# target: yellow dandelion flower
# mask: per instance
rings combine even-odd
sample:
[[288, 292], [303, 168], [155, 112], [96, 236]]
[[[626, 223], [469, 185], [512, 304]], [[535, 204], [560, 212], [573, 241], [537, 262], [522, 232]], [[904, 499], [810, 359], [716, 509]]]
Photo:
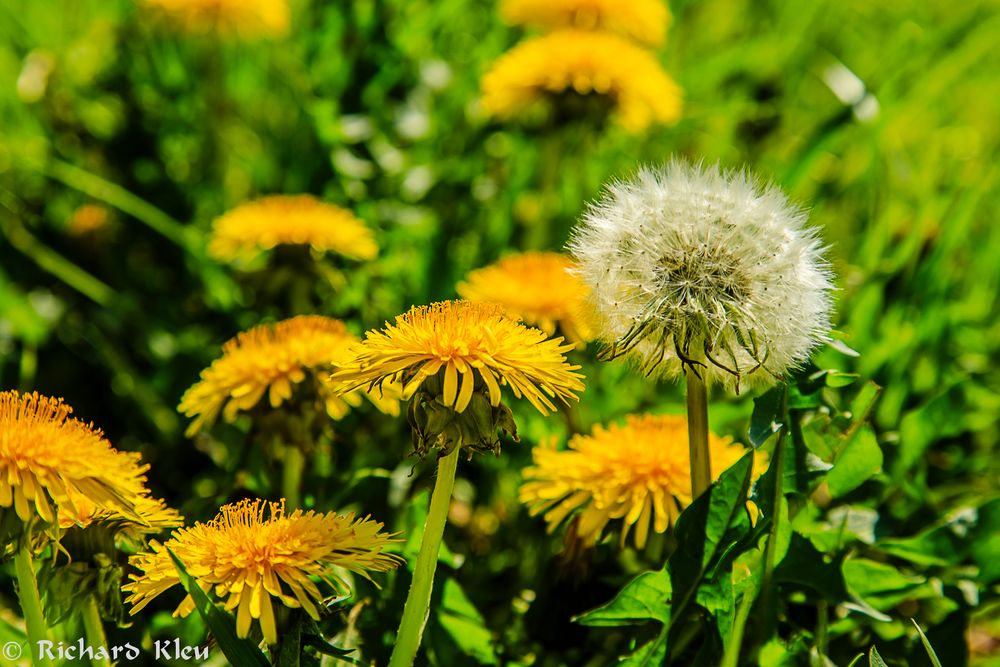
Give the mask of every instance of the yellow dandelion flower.
[[[571, 514], [576, 514], [575, 535], [587, 546], [595, 545], [610, 521], [622, 519], [621, 545], [625, 542], [630, 528], [635, 527], [634, 542], [639, 549], [644, 547], [651, 529], [663, 534], [692, 499], [687, 421], [683, 416], [629, 415], [624, 425], [596, 426], [591, 435], [576, 435], [569, 441], [567, 450], [558, 451], [550, 447], [537, 447], [533, 452], [534, 465], [526, 469], [519, 496], [532, 515], [543, 514], [550, 533]], [[713, 480], [737, 461], [747, 450], [730, 439], [709, 434]], [[754, 480], [767, 469], [766, 456], [756, 455], [753, 472]]]
[[518, 316], [528, 325], [537, 327], [549, 335], [555, 334], [557, 325], [570, 341], [581, 343], [591, 340], [593, 336], [585, 315], [585, 303], [590, 291], [572, 271], [576, 264], [565, 255], [549, 252], [530, 252], [509, 256], [490, 266], [470, 272], [467, 281], [459, 284], [456, 289], [462, 298], [472, 301], [491, 302], [502, 305], [510, 314]]
[[[117, 510], [99, 507], [84, 496], [73, 496], [73, 506], [60, 507], [58, 513], [58, 522], [61, 529], [68, 530], [73, 528], [86, 529], [94, 525], [109, 527], [113, 533], [134, 544], [140, 542], [144, 537], [182, 526], [183, 518], [179, 512], [167, 506], [163, 500], [146, 495], [137, 495], [134, 512], [142, 522]], [[149, 494], [144, 488], [140, 493]]]
[[651, 46], [662, 45], [671, 17], [666, 4], [660, 0], [630, 0], [626, 3], [619, 0], [503, 0], [500, 7], [501, 16], [510, 24], [536, 26], [548, 31], [565, 27], [574, 27], [589, 30], [602, 30], [619, 34]]
[[277, 195], [242, 204], [215, 220], [208, 248], [209, 254], [221, 261], [245, 260], [281, 245], [298, 245], [309, 246], [318, 253], [333, 252], [352, 259], [367, 260], [376, 257], [378, 249], [371, 231], [350, 212], [307, 195]]
[[[381, 532], [382, 524], [367, 518], [356, 518], [353, 513], [342, 515], [298, 511], [285, 515], [284, 503], [245, 500], [239, 503], [223, 506], [215, 519], [176, 531], [166, 543], [151, 542], [152, 551], [132, 557], [129, 562], [142, 574], [132, 574], [123, 589], [131, 594], [128, 600], [133, 616], [162, 592], [180, 583], [179, 575], [167, 550], [171, 550], [203, 589], [212, 592], [229, 611], [236, 611], [238, 636], [247, 637], [253, 620], [258, 620], [268, 645], [278, 643], [272, 598], [291, 608], [303, 608], [314, 620], [320, 620], [317, 605], [324, 597], [316, 582], [325, 583], [336, 590], [341, 589], [334, 568], [344, 568], [370, 579], [369, 571], [389, 571], [404, 562], [401, 557], [384, 552], [395, 540], [394, 535]], [[193, 600], [187, 595], [175, 611], [174, 616], [186, 616], [194, 609]]]
[[187, 31], [194, 33], [215, 33], [225, 35], [233, 34], [243, 37], [270, 36], [284, 36], [290, 31], [290, 10], [288, 0], [141, 0], [146, 7]]
[[[248, 411], [255, 407], [267, 392], [269, 405], [276, 409], [293, 396], [293, 387], [311, 377], [317, 380], [316, 387], [330, 417], [338, 420], [343, 418], [351, 408], [361, 405], [360, 393], [341, 392], [340, 384], [329, 380], [330, 371], [354, 358], [350, 350], [359, 341], [340, 320], [312, 315], [296, 317], [273, 324], [263, 324], [238, 335], [223, 345], [223, 355], [202, 372], [200, 381], [185, 392], [178, 409], [194, 420], [187, 430], [187, 435], [192, 436], [204, 427], [212, 425], [221, 412], [225, 421], [232, 423], [241, 411]], [[379, 409], [392, 414], [399, 414], [398, 404], [391, 393], [387, 396], [379, 392], [368, 395]]]
[[652, 53], [615, 34], [566, 29], [524, 41], [497, 60], [482, 80], [482, 106], [488, 114], [504, 117], [515, 116], [548, 96], [569, 92], [607, 96], [617, 106], [617, 121], [629, 132], [642, 131], [653, 123], [670, 124], [680, 119], [682, 103], [681, 89], [663, 70]]
[[121, 513], [141, 522], [135, 510], [139, 489], [143, 488], [147, 466], [140, 464], [138, 454], [117, 452], [99, 430], [70, 416], [72, 409], [60, 399], [43, 396], [37, 393], [21, 394], [16, 391], [0, 392], [0, 525], [11, 507], [20, 521], [27, 523], [36, 517], [51, 524], [57, 517], [56, 508], [77, 511], [75, 500], [82, 498], [104, 510]]
[[516, 397], [524, 396], [544, 416], [557, 409], [549, 397], [567, 402], [583, 389], [582, 375], [575, 372], [579, 367], [567, 364], [564, 354], [573, 345], [562, 345], [562, 338], [548, 339], [542, 331], [526, 327], [510, 317], [500, 305], [457, 300], [440, 302], [413, 308], [380, 331], [369, 331], [364, 342], [356, 349], [357, 359], [333, 375], [347, 388], [379, 384], [388, 379], [402, 379], [402, 398], [408, 401], [425, 381], [439, 373], [443, 373], [441, 402], [459, 414], [467, 408], [479, 384], [488, 395], [491, 406], [500, 405], [502, 385], [510, 386]]

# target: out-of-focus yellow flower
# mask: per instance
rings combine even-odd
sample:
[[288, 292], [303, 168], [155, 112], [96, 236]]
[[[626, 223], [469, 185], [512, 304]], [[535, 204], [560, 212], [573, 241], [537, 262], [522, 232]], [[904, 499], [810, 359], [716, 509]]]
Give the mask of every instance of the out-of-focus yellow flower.
[[216, 33], [222, 35], [236, 35], [240, 37], [285, 36], [290, 30], [290, 10], [288, 0], [140, 0], [149, 10], [160, 14], [186, 31], [194, 33]]
[[592, 339], [592, 333], [586, 319], [585, 305], [589, 290], [571, 270], [576, 266], [571, 259], [561, 254], [548, 252], [529, 252], [522, 254], [509, 256], [490, 266], [471, 272], [466, 280], [457, 286], [458, 293], [466, 300], [501, 304], [510, 314], [521, 317], [526, 324], [537, 327], [549, 335], [555, 334], [557, 325], [568, 340], [582, 344]]
[[367, 260], [376, 257], [378, 248], [370, 230], [350, 212], [307, 195], [277, 195], [242, 204], [215, 220], [208, 250], [211, 255], [221, 261], [248, 260], [262, 251], [270, 250], [280, 245], [297, 245], [310, 246], [316, 252], [333, 252], [352, 259]]
[[76, 208], [69, 220], [68, 231], [70, 235], [77, 237], [87, 236], [100, 232], [107, 227], [109, 219], [109, 211], [105, 206], [94, 204], [84, 204]]
[[562, 344], [562, 338], [548, 339], [542, 331], [526, 327], [507, 315], [500, 305], [458, 300], [414, 307], [380, 331], [369, 331], [364, 342], [356, 349], [357, 359], [332, 376], [347, 389], [368, 385], [376, 386], [388, 379], [400, 379], [403, 384], [402, 398], [408, 401], [427, 379], [442, 373], [441, 403], [459, 414], [465, 410], [478, 386], [494, 407], [501, 403], [501, 385], [509, 385], [517, 398], [523, 396], [544, 415], [556, 409], [549, 396], [567, 402], [583, 389], [582, 376], [574, 371], [580, 367], [567, 364], [564, 353], [574, 346]]
[[[525, 481], [520, 490], [520, 499], [534, 515], [543, 513], [550, 533], [568, 516], [575, 514], [574, 533], [587, 547], [596, 544], [609, 522], [622, 519], [621, 544], [625, 543], [629, 530], [635, 526], [634, 542], [639, 549], [645, 546], [650, 530], [663, 534], [692, 499], [687, 420], [682, 416], [629, 415], [624, 425], [596, 426], [591, 435], [576, 435], [569, 441], [567, 450], [558, 451], [550, 447], [536, 447], [533, 453], [534, 465], [524, 471]], [[729, 439], [709, 433], [713, 480], [734, 463], [748, 450]], [[766, 455], [758, 454], [755, 458], [753, 473], [754, 480], [767, 469]]]
[[[178, 409], [187, 416], [195, 418], [187, 430], [189, 437], [214, 422], [220, 412], [227, 422], [234, 422], [240, 411], [250, 411], [267, 393], [270, 406], [275, 409], [292, 396], [293, 386], [311, 377], [316, 379], [316, 387], [331, 418], [341, 420], [351, 408], [361, 405], [361, 392], [342, 392], [340, 384], [329, 379], [330, 372], [354, 358], [350, 349], [359, 341], [339, 320], [313, 315], [299, 316], [273, 324], [263, 324], [238, 335], [223, 345], [223, 355], [202, 372], [200, 381], [185, 392]], [[385, 397], [381, 391], [367, 394], [380, 410], [394, 415], [399, 413], [398, 404], [389, 387]]]
[[[403, 562], [401, 557], [384, 552], [395, 540], [393, 535], [381, 532], [382, 524], [367, 518], [356, 518], [353, 513], [344, 515], [298, 511], [285, 515], [284, 503], [245, 500], [239, 503], [223, 506], [215, 519], [176, 531], [166, 543], [151, 542], [152, 551], [132, 557], [129, 562], [142, 574], [132, 574], [123, 589], [130, 593], [131, 614], [136, 614], [162, 592], [180, 583], [179, 574], [167, 549], [173, 551], [200, 586], [224, 603], [225, 609], [236, 612], [238, 636], [248, 637], [253, 620], [258, 620], [267, 643], [273, 645], [278, 641], [272, 598], [291, 608], [303, 608], [314, 620], [320, 620], [316, 603], [325, 597], [316, 584], [316, 579], [339, 591], [342, 585], [333, 568], [340, 567], [369, 578], [371, 571], [384, 572], [395, 568]], [[193, 600], [188, 595], [174, 612], [174, 616], [187, 616], [194, 608]]]
[[83, 508], [78, 503], [125, 516], [134, 521], [143, 522], [135, 508], [144, 489], [146, 465], [139, 464], [139, 454], [116, 451], [99, 430], [70, 416], [72, 409], [60, 399], [43, 396], [37, 393], [21, 394], [16, 391], [0, 392], [0, 526], [11, 507], [21, 522], [28, 523], [36, 517], [52, 525], [57, 518], [56, 509], [81, 515]]
[[615, 34], [566, 29], [524, 41], [497, 60], [482, 80], [482, 106], [487, 113], [501, 117], [517, 115], [547, 96], [568, 92], [607, 96], [617, 106], [617, 121], [629, 132], [640, 132], [653, 123], [670, 124], [681, 118], [682, 95], [679, 87], [663, 70], [652, 53]]
[[68, 530], [73, 528], [86, 529], [94, 525], [108, 528], [113, 534], [134, 545], [139, 543], [143, 538], [183, 525], [183, 518], [180, 513], [166, 505], [164, 501], [147, 495], [148, 491], [142, 489], [137, 497], [134, 510], [141, 522], [117, 510], [101, 508], [82, 496], [74, 496], [73, 506], [59, 507], [58, 522], [61, 529]]
[[501, 16], [509, 23], [541, 27], [546, 30], [568, 27], [574, 27], [589, 30], [603, 30], [616, 33], [651, 46], [658, 46], [663, 43], [670, 20], [669, 10], [663, 0], [573, 0], [503, 0], [500, 7]]

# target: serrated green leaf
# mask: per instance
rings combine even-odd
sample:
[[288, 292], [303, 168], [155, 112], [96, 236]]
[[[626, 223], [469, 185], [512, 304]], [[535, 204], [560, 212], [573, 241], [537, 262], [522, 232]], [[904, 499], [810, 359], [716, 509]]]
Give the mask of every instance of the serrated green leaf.
[[967, 555], [970, 547], [974, 546], [975, 538], [982, 534], [977, 528], [978, 518], [981, 513], [975, 508], [967, 507], [953, 512], [943, 520], [936, 523], [914, 536], [906, 538], [890, 538], [879, 541], [878, 547], [885, 552], [919, 565], [928, 566], [942, 566], [961, 563]]
[[447, 578], [442, 588], [441, 599], [436, 620], [463, 654], [474, 657], [480, 664], [491, 665], [497, 664], [493, 635], [486, 626], [485, 620], [455, 579]]
[[633, 653], [620, 659], [617, 664], [621, 667], [659, 667], [665, 663], [667, 647], [667, 629], [665, 625], [658, 636], [640, 647]]
[[783, 407], [783, 395], [784, 387], [778, 385], [760, 396], [754, 398], [754, 406], [747, 434], [750, 444], [756, 448], [764, 444], [771, 436], [779, 431], [784, 422]]
[[[748, 452], [730, 468], [681, 514], [676, 525], [676, 535], [679, 546], [669, 559], [673, 596], [670, 625], [674, 624], [683, 614], [709, 570], [715, 565], [720, 554], [727, 550], [738, 538], [730, 533], [730, 528], [745, 509], [753, 461], [753, 452]], [[734, 558], [739, 554], [729, 551], [730, 555]]]
[[924, 576], [905, 574], [892, 565], [863, 558], [852, 558], [844, 561], [841, 567], [846, 587], [857, 599], [862, 600], [880, 612], [890, 611], [902, 602], [937, 597], [937, 592]]
[[848, 441], [836, 458], [833, 469], [828, 473], [826, 480], [830, 494], [835, 498], [840, 497], [857, 488], [875, 474], [881, 471], [883, 462], [883, 455], [873, 431], [867, 427], [862, 427], [853, 438]]
[[665, 624], [669, 623], [670, 615], [671, 581], [669, 573], [665, 570], [643, 572], [626, 584], [611, 602], [574, 618], [574, 622], [593, 627], [609, 627], [642, 624], [652, 619]]
[[869, 667], [888, 667], [879, 654], [876, 648], [872, 646], [869, 653]]
[[181, 584], [193, 600], [195, 608], [201, 616], [224, 654], [231, 664], [250, 667], [270, 667], [270, 662], [255, 644], [249, 640], [237, 636], [235, 618], [214, 604], [187, 571], [183, 563], [171, 549], [166, 548], [178, 572]]

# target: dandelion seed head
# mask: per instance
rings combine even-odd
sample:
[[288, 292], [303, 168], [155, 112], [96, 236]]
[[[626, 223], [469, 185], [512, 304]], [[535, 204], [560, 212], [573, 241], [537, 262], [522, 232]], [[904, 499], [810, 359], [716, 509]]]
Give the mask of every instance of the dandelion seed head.
[[607, 358], [629, 353], [648, 371], [671, 377], [681, 375], [688, 368], [738, 391], [743, 385], [766, 385], [806, 360], [811, 351], [828, 337], [831, 306], [831, 272], [823, 256], [824, 248], [813, 230], [805, 227], [806, 214], [789, 202], [777, 187], [763, 187], [744, 172], [726, 172], [717, 167], [694, 166], [675, 160], [658, 169], [641, 169], [634, 179], [611, 184], [600, 201], [591, 205], [569, 241], [583, 281], [590, 287], [599, 336], [608, 343]]

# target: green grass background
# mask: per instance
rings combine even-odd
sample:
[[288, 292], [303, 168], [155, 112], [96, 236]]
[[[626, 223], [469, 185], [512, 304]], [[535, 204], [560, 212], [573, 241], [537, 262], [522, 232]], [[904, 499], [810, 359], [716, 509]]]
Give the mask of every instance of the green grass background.
[[[560, 248], [576, 218], [605, 182], [676, 155], [750, 169], [807, 207], [826, 244], [837, 276], [836, 327], [858, 359], [824, 350], [818, 363], [858, 373], [884, 387], [874, 418], [886, 461], [883, 475], [859, 492], [858, 502], [877, 508], [885, 535], [907, 535], [997, 492], [1000, 241], [998, 170], [1000, 166], [1000, 4], [993, 2], [819, 0], [814, 2], [673, 1], [674, 20], [660, 60], [685, 91], [685, 115], [677, 125], [634, 136], [586, 120], [557, 127], [543, 118], [523, 125], [490, 121], [477, 109], [478, 79], [493, 60], [525, 34], [501, 23], [492, 2], [403, 0], [293, 3], [293, 32], [288, 38], [245, 42], [178, 35], [150, 22], [131, 2], [99, 0], [44, 2], [9, 0], [0, 5], [0, 388], [32, 389], [66, 398], [82, 419], [99, 424], [120, 449], [140, 451], [152, 465], [151, 486], [192, 518], [209, 518], [234, 484], [255, 489], [236, 469], [213, 465], [213, 444], [186, 441], [176, 403], [228, 337], [259, 322], [311, 311], [343, 317], [358, 334], [417, 304], [455, 296], [454, 286], [466, 273], [516, 248]], [[303, 298], [241, 285], [241, 277], [207, 259], [203, 246], [212, 218], [255, 195], [309, 192], [353, 210], [377, 232], [381, 257], [370, 264], [332, 262]], [[516, 614], [510, 601], [545, 554], [520, 554], [514, 528], [541, 532], [516, 506], [516, 486], [531, 443], [563, 427], [519, 410], [525, 442], [460, 470], [459, 495], [482, 520], [505, 526], [494, 533], [452, 527], [448, 544], [467, 556], [486, 555], [484, 574], [463, 574], [465, 593], [498, 633]], [[329, 477], [356, 475], [357, 485], [319, 491], [317, 505], [355, 502], [378, 516], [401, 515], [406, 506], [392, 507], [384, 477], [364, 477], [362, 470], [410, 470], [404, 425], [351, 417], [337, 439]], [[585, 425], [644, 409], [680, 410], [678, 388], [652, 385], [621, 367], [588, 364], [589, 388], [580, 409]], [[95, 236], [70, 235], [69, 218], [85, 202], [109, 206], [111, 224]], [[719, 396], [715, 427], [739, 435], [749, 413], [749, 399]], [[544, 657], [580, 651], [529, 629], [508, 642]], [[50, 70], [41, 97], [30, 94], [32, 66]], [[617, 587], [603, 584], [577, 597], [598, 605]], [[932, 642], [963, 643], [949, 626], [930, 630]], [[427, 470], [403, 485], [430, 483]], [[991, 616], [985, 591], [978, 613]]]

